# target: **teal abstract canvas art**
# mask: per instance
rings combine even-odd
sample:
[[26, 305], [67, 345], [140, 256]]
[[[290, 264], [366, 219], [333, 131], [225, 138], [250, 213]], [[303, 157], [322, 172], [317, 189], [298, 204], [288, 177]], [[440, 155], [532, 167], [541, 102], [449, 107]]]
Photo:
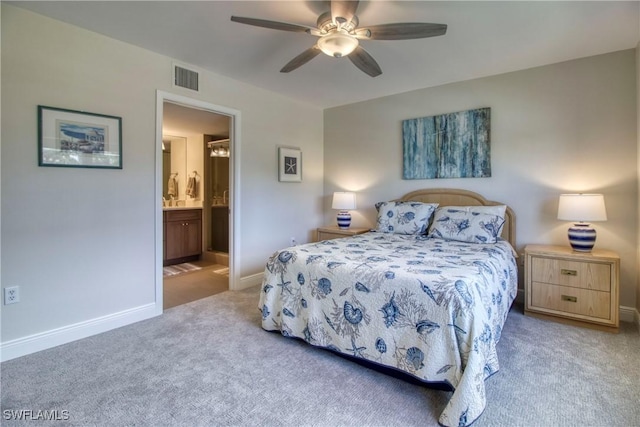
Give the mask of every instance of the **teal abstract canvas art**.
[[403, 179], [419, 179], [491, 177], [490, 122], [491, 108], [481, 108], [471, 110], [421, 118], [411, 119], [402, 121], [403, 141]]

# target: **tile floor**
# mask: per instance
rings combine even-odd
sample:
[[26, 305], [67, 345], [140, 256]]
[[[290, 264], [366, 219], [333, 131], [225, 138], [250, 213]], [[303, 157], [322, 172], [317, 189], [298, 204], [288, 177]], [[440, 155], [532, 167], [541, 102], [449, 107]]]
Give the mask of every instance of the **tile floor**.
[[203, 268], [202, 269], [172, 276], [165, 276], [163, 280], [163, 306], [165, 310], [169, 308], [207, 297], [228, 290], [228, 275], [223, 274], [228, 266], [203, 260], [190, 262]]

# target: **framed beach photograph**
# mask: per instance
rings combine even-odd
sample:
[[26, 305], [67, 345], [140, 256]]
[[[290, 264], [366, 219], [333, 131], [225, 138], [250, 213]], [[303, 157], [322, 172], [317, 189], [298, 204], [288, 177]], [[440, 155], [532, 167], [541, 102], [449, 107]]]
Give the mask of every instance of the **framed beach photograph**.
[[284, 182], [302, 182], [302, 166], [301, 151], [299, 148], [283, 147], [278, 147], [279, 155], [279, 181]]
[[38, 106], [38, 162], [39, 166], [106, 168], [122, 169], [122, 119], [118, 117], [93, 113], [43, 106]]

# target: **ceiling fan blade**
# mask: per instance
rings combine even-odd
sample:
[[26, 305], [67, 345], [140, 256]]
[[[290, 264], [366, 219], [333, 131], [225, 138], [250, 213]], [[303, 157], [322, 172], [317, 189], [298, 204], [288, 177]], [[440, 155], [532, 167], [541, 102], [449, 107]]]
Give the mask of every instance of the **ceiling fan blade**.
[[367, 74], [372, 77], [375, 77], [382, 74], [382, 70], [377, 63], [369, 53], [364, 50], [361, 46], [358, 46], [348, 57], [354, 65]]
[[305, 32], [309, 33], [314, 28], [305, 26], [274, 21], [252, 18], [245, 17], [231, 16], [231, 21], [244, 24], [260, 27], [278, 30], [293, 32]]
[[361, 38], [366, 38], [376, 40], [400, 40], [424, 38], [445, 35], [447, 28], [447, 24], [419, 23], [393, 23], [391, 24], [385, 24], [370, 26], [366, 28], [361, 28], [356, 30], [356, 37]]
[[355, 0], [331, 0], [331, 15], [334, 22], [338, 22], [339, 18], [341, 23], [350, 22], [353, 18], [359, 5], [359, 1]]
[[284, 66], [279, 72], [287, 73], [296, 69], [305, 64], [318, 55], [321, 51], [315, 44], [314, 46], [306, 50], [297, 56]]

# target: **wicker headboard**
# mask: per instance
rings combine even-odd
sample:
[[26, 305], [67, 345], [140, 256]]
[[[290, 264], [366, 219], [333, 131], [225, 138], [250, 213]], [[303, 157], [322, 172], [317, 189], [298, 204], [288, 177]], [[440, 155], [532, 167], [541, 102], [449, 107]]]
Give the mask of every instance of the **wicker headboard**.
[[[431, 203], [438, 203], [440, 207], [449, 206], [486, 206], [505, 205], [502, 203], [488, 200], [479, 194], [468, 190], [435, 188], [437, 189], [424, 189], [411, 192], [401, 197], [399, 200], [406, 201], [417, 201]], [[505, 223], [501, 237], [509, 242], [516, 249], [516, 238], [515, 231], [516, 227], [515, 220], [515, 214], [511, 208], [507, 205], [505, 217]]]

